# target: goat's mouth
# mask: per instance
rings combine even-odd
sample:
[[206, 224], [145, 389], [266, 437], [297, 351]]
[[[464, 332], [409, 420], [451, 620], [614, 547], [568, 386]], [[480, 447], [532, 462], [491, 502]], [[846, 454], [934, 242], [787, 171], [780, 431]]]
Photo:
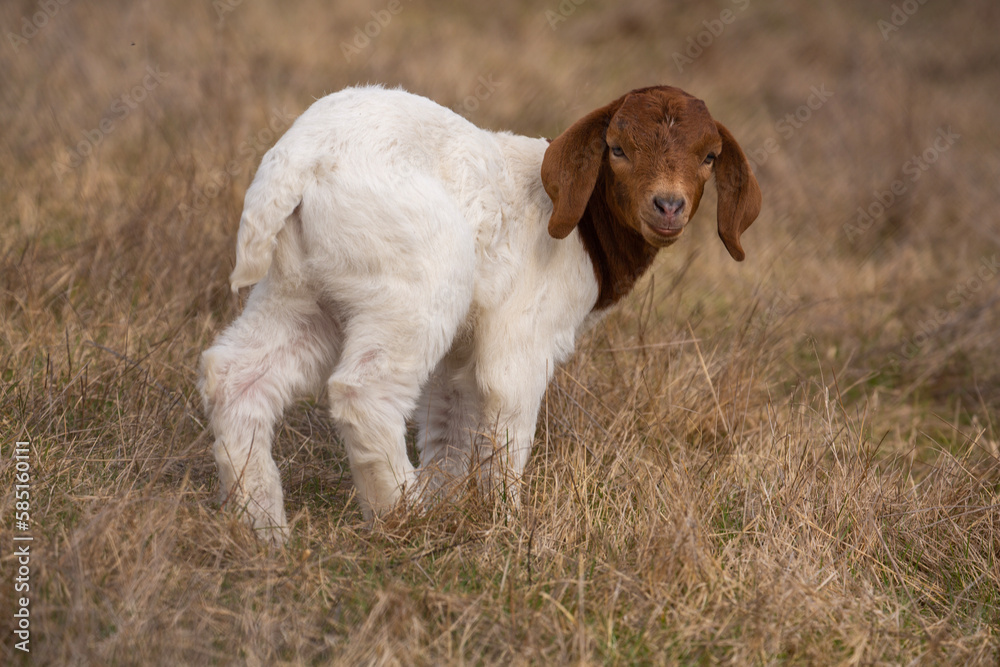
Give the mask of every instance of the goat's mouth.
[[647, 226], [654, 234], [665, 239], [674, 239], [680, 236], [684, 229], [684, 224], [675, 224], [673, 225], [663, 225], [665, 226], [647, 225]]
[[690, 218], [687, 198], [677, 194], [664, 194], [652, 197], [652, 205], [639, 213], [640, 230], [646, 242], [655, 247], [663, 247], [674, 243], [682, 234]]
[[649, 244], [657, 247], [661, 247], [672, 244], [681, 236], [684, 231], [686, 221], [674, 220], [669, 222], [665, 221], [657, 221], [661, 224], [651, 224], [648, 222], [643, 223], [643, 236]]

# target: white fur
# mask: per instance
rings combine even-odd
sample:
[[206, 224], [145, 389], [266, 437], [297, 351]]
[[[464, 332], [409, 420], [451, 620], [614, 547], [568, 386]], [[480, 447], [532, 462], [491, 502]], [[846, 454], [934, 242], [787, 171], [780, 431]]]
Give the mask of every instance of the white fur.
[[[344, 441], [365, 516], [391, 509], [405, 491], [433, 492], [474, 468], [489, 489], [505, 492], [516, 505], [517, 484], [531, 449], [540, 403], [556, 364], [568, 358], [599, 294], [591, 262], [576, 231], [564, 240], [551, 239], [546, 228], [553, 207], [542, 186], [540, 168], [547, 141], [479, 129], [455, 113], [424, 98], [401, 91], [368, 87], [348, 89], [316, 101], [265, 156], [248, 192], [238, 234], [237, 263], [231, 277], [232, 289], [255, 284], [243, 313], [203, 355], [201, 389], [216, 439], [214, 451], [227, 500], [245, 508], [253, 524], [267, 538], [280, 541], [287, 533], [279, 474], [270, 452], [274, 426], [290, 401], [327, 390], [331, 411]], [[405, 422], [412, 416], [419, 425], [420, 471], [411, 466], [405, 451]]]

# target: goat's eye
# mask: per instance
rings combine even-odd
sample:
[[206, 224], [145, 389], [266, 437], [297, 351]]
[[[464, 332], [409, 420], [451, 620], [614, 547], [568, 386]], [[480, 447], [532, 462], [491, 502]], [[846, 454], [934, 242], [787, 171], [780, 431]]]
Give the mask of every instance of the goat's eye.
[[611, 146], [610, 149], [612, 154], [616, 157], [624, 157], [625, 155], [623, 149], [619, 146]]
[[704, 165], [711, 166], [714, 162], [717, 156], [713, 153], [709, 153], [706, 157], [703, 162]]

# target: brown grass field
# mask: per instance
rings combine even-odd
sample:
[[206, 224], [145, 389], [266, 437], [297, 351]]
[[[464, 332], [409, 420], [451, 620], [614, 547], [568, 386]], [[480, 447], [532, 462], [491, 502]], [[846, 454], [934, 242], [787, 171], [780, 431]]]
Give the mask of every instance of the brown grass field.
[[[0, 452], [0, 664], [731, 664], [998, 664], [1000, 657], [1000, 135], [1000, 5], [992, 1], [787, 3], [735, 0], [699, 3], [592, 0], [433, 2], [349, 2], [17, 0], [0, 4]], [[703, 98], [753, 158], [766, 205], [744, 238], [748, 261], [733, 263], [716, 236], [712, 185], [692, 230], [660, 258], [636, 291], [583, 339], [548, 391], [526, 480], [525, 509], [513, 522], [473, 495], [429, 512], [366, 524], [354, 499], [346, 459], [321, 399], [289, 410], [275, 444], [294, 532], [286, 549], [267, 549], [229, 512], [220, 511], [218, 482], [196, 384], [198, 355], [242, 307], [227, 289], [242, 198], [262, 154], [316, 97], [366, 81], [400, 85], [450, 106], [481, 126], [552, 138], [586, 112], [642, 84], [671, 83]], [[29, 530], [17, 528], [15, 442], [30, 441]], [[16, 649], [20, 597], [29, 599], [30, 654]], [[30, 545], [29, 590], [17, 592], [19, 546]], [[366, 27], [374, 36], [343, 52]]]

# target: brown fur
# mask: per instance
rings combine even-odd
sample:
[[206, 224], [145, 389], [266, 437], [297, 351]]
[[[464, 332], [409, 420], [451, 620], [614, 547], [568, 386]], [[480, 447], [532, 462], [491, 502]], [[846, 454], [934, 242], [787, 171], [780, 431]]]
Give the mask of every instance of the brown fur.
[[[730, 254], [739, 262], [745, 257], [739, 238], [761, 211], [761, 192], [742, 150], [726, 127], [712, 119], [704, 103], [677, 88], [663, 86], [635, 90], [584, 117], [551, 142], [544, 156], [541, 172], [544, 187], [554, 203], [548, 231], [554, 238], [565, 238], [577, 226], [592, 261], [601, 292], [594, 309], [609, 307], [623, 297], [651, 263], [658, 250], [675, 242], [697, 209], [708, 177], [715, 173], [718, 193], [718, 232]], [[705, 162], [708, 155], [715, 155], [713, 163]]]

